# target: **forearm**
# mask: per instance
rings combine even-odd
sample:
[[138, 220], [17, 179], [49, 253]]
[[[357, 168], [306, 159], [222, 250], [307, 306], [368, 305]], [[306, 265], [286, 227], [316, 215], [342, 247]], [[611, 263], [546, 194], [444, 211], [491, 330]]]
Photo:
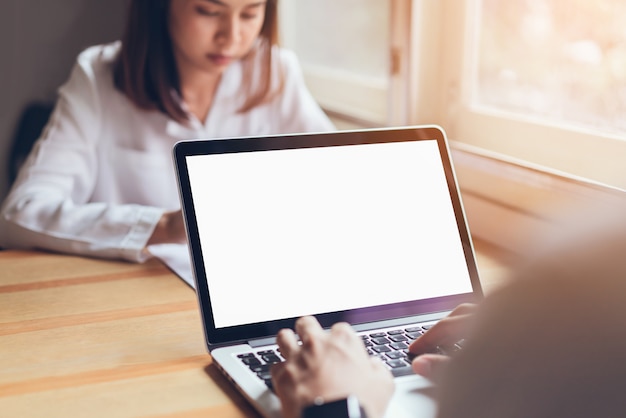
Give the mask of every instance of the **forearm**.
[[10, 197], [3, 208], [0, 226], [2, 245], [8, 248], [37, 248], [60, 252], [77, 254], [102, 258], [121, 259], [137, 262], [143, 261], [149, 256], [143, 251], [163, 212], [161, 209], [136, 205], [109, 205], [102, 203], [92, 203], [77, 205], [67, 201], [56, 201], [44, 198], [32, 199], [14, 199]]

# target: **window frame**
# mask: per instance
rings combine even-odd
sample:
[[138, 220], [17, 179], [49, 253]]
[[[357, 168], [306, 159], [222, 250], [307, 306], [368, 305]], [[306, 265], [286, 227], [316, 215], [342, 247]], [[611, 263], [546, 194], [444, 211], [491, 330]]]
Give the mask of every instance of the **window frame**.
[[[514, 113], [478, 107], [471, 103], [472, 87], [468, 81], [473, 77], [472, 61], [475, 57], [471, 47], [476, 44], [478, 33], [474, 22], [478, 21], [480, 0], [390, 0], [390, 39], [389, 52], [391, 73], [387, 82], [327, 68], [302, 65], [306, 82], [317, 101], [332, 117], [350, 121], [352, 127], [395, 126], [413, 124], [440, 124], [451, 140], [493, 153], [500, 154], [507, 160], [514, 159], [520, 163], [626, 190], [626, 137], [547, 121]], [[287, 48], [293, 47], [296, 2], [280, 2], [282, 40]]]
[[[440, 55], [430, 57], [440, 63], [440, 77], [437, 97], [431, 97], [434, 102], [440, 99], [436, 119], [445, 129], [450, 139], [527, 163], [535, 166], [626, 190], [626, 137], [572, 126], [564, 123], [560, 124], [508, 112], [484, 108], [471, 104], [473, 68], [473, 47], [477, 41], [477, 27], [480, 0], [439, 0], [430, 8], [439, 8], [436, 19], [423, 19], [434, 31], [433, 21], [439, 26]], [[421, 116], [416, 116], [416, 121], [425, 121]], [[420, 100], [428, 100], [427, 95], [422, 95]], [[413, 0], [421, 4], [429, 0]]]
[[[383, 80], [375, 77], [369, 77], [338, 69], [301, 63], [303, 73], [307, 86], [322, 108], [335, 118], [351, 122], [353, 127], [367, 127], [398, 126], [408, 124], [411, 117], [411, 104], [412, 90], [407, 88], [410, 84], [410, 57], [409, 48], [411, 40], [411, 12], [412, 0], [389, 0], [390, 9], [389, 58], [390, 72], [387, 79]], [[297, 6], [295, 1], [280, 2], [279, 10], [280, 16], [281, 43], [288, 49], [296, 50], [296, 20]]]

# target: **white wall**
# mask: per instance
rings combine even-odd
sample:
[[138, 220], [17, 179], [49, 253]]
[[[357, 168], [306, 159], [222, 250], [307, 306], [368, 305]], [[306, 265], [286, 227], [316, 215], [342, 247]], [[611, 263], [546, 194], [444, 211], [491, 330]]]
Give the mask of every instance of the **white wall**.
[[29, 102], [39, 100], [54, 101], [56, 97], [56, 90], [66, 79], [76, 56], [81, 50], [90, 45], [115, 40], [121, 36], [124, 22], [127, 0], [1, 0], [0, 5], [0, 200], [4, 199], [8, 191], [7, 166], [8, 155], [16, 125], [22, 110]]

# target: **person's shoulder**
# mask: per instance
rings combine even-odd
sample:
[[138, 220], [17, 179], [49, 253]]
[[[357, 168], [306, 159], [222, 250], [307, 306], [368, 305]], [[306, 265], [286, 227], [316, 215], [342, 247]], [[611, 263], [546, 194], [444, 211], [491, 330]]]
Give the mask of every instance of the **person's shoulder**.
[[118, 55], [121, 48], [121, 41], [116, 41], [110, 43], [91, 46], [83, 50], [77, 57], [77, 65], [87, 72], [96, 73], [103, 71], [110, 71], [111, 68]]
[[59, 90], [62, 94], [84, 97], [97, 92], [98, 96], [114, 91], [113, 73], [114, 63], [121, 47], [121, 42], [113, 42], [113, 43], [90, 46], [78, 54], [69, 77]]
[[304, 76], [302, 67], [298, 57], [294, 51], [281, 47], [275, 46], [272, 55], [274, 63], [274, 72], [275, 82], [281, 83], [288, 89], [296, 88], [297, 89], [304, 84]]
[[292, 70], [294, 69], [300, 71], [300, 64], [297, 56], [294, 51], [282, 47], [274, 46], [272, 51], [278, 65], [280, 65], [283, 69], [288, 70]]

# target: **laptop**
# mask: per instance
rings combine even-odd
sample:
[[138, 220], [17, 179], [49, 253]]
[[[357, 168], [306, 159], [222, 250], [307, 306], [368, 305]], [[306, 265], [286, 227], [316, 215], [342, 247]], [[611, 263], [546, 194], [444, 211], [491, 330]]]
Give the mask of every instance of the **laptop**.
[[174, 147], [174, 158], [206, 344], [216, 366], [263, 417], [280, 417], [280, 402], [271, 389], [269, 364], [281, 360], [275, 345], [275, 335], [281, 328], [293, 327], [296, 319], [304, 315], [314, 315], [326, 329], [339, 321], [347, 321], [361, 334], [367, 350], [387, 362], [396, 380], [396, 390], [388, 411], [390, 417], [415, 416], [428, 417], [437, 414], [431, 382], [411, 373], [406, 347], [416, 337], [462, 302], [477, 302], [482, 295], [473, 248], [444, 131], [436, 125], [321, 133], [181, 141]]

